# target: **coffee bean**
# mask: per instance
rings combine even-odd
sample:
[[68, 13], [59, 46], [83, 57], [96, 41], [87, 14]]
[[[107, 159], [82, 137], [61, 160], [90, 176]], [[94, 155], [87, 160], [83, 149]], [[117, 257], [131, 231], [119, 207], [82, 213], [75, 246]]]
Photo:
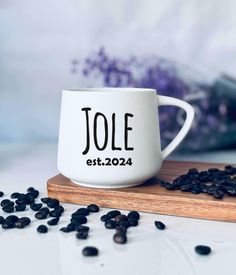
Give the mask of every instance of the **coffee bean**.
[[34, 187], [29, 187], [26, 191], [29, 193], [35, 191]]
[[199, 173], [197, 169], [195, 168], [191, 168], [193, 169], [189, 169], [188, 173], [191, 174], [198, 174]]
[[42, 207], [42, 203], [32, 203], [31, 205], [30, 203], [30, 208], [34, 211], [39, 211]]
[[127, 237], [125, 233], [117, 232], [116, 232], [113, 237], [114, 242], [115, 242], [119, 244], [125, 244], [127, 241]]
[[211, 194], [215, 197], [214, 198], [218, 199], [222, 199], [224, 196], [224, 192], [221, 190], [217, 190], [215, 191]]
[[67, 233], [71, 232], [67, 227], [64, 227], [60, 228], [60, 232], [61, 231], [65, 233]]
[[45, 219], [47, 218], [48, 214], [47, 213], [43, 211], [40, 211], [35, 214], [35, 218], [40, 220]]
[[76, 238], [79, 239], [87, 239], [88, 235], [88, 231], [80, 231], [76, 233]]
[[208, 171], [208, 173], [213, 174], [215, 174], [219, 172], [219, 169], [217, 168], [209, 168]]
[[24, 205], [28, 204], [28, 201], [26, 197], [21, 195], [20, 196], [15, 202], [17, 205], [24, 204]]
[[21, 193], [15, 192], [13, 193], [12, 193], [10, 197], [14, 199], [15, 199], [19, 198], [20, 194]]
[[110, 218], [114, 218], [122, 213], [118, 210], [112, 210], [107, 213], [107, 214]]
[[25, 197], [27, 202], [27, 204], [31, 204], [34, 203], [35, 199], [34, 198], [31, 194], [32, 193], [27, 193]]
[[157, 229], [162, 230], [164, 230], [166, 226], [165, 225], [165, 224], [160, 221], [155, 221], [154, 223]]
[[211, 248], [208, 246], [202, 245], [199, 245], [195, 246], [195, 252], [198, 254], [203, 255], [207, 255], [211, 253]]
[[80, 225], [75, 225], [75, 231], [80, 232], [80, 231], [84, 231], [88, 232], [90, 228], [88, 226]]
[[101, 218], [100, 218], [102, 222], [104, 222], [111, 219], [110, 218], [108, 215], [102, 215]]
[[140, 218], [140, 214], [136, 211], [130, 211], [127, 216], [129, 217], [127, 218], [133, 218], [137, 220], [141, 219]]
[[43, 225], [39, 225], [37, 228], [37, 232], [40, 233], [47, 233], [48, 231], [48, 230], [47, 226]]
[[130, 224], [129, 221], [123, 221], [125, 220], [118, 222], [118, 226], [125, 227], [126, 229], [129, 228]]
[[125, 215], [122, 214], [118, 215], [113, 219], [117, 222], [117, 223], [123, 220], [123, 221], [127, 221], [128, 219], [129, 218]]
[[116, 226], [116, 228], [115, 229], [117, 233], [122, 233], [126, 234], [127, 230], [127, 228], [122, 226]]
[[39, 191], [38, 190], [34, 190], [28, 193], [35, 199], [39, 196]]
[[48, 203], [46, 203], [49, 208], [54, 208], [58, 206], [59, 206], [59, 201], [56, 199], [51, 199], [46, 202]]
[[86, 247], [84, 247], [82, 251], [82, 255], [85, 256], [97, 256], [99, 252], [97, 248], [96, 247], [88, 246]]
[[57, 217], [58, 218], [54, 218], [48, 221], [47, 224], [51, 226], [57, 225], [59, 221], [59, 218]]
[[23, 218], [19, 218], [15, 223], [15, 227], [19, 229], [21, 229], [30, 224], [31, 220], [27, 217], [21, 217]]
[[0, 191], [0, 197], [3, 197], [4, 196], [4, 192]]
[[107, 220], [105, 223], [105, 227], [108, 229], [114, 229], [116, 227], [117, 223], [115, 221], [111, 220]]
[[60, 205], [56, 207], [55, 206], [54, 210], [59, 211], [61, 213], [65, 212], [64, 211], [64, 207]]
[[77, 224], [81, 224], [79, 225], [87, 223], [87, 219], [86, 216], [78, 215], [79, 216], [74, 216], [73, 219], [72, 217], [70, 221], [73, 223]]
[[91, 204], [87, 206], [87, 208], [89, 211], [90, 212], [94, 213], [99, 212], [99, 207], [95, 204]]
[[88, 216], [90, 211], [86, 208], [80, 208], [74, 213], [72, 214], [79, 215]]
[[13, 206], [14, 204], [14, 202], [13, 202], [8, 199], [5, 199], [1, 201], [1, 206], [3, 207], [9, 205]]
[[236, 186], [235, 188], [233, 187], [228, 187], [226, 190], [227, 193], [232, 196], [236, 196]]
[[10, 205], [7, 205], [3, 207], [2, 210], [7, 213], [12, 213], [14, 210], [14, 206]]
[[46, 213], [48, 215], [50, 211], [49, 208], [45, 207], [43, 207], [38, 211], [41, 212]]
[[4, 223], [5, 222], [5, 218], [2, 216], [0, 216], [0, 225]]
[[41, 198], [41, 201], [46, 204], [47, 204], [48, 201], [51, 200], [50, 198], [46, 197], [45, 198]]
[[130, 226], [137, 226], [138, 224], [138, 220], [134, 218], [130, 217], [128, 220]]
[[70, 223], [67, 225], [67, 229], [69, 230], [69, 232], [75, 231], [75, 227], [77, 225], [74, 223]]
[[49, 212], [49, 216], [54, 217], [60, 217], [61, 216], [61, 212], [56, 210], [53, 210]]
[[19, 218], [15, 215], [8, 215], [10, 216], [6, 217], [5, 221], [14, 223], [15, 225], [15, 222], [19, 220]]
[[14, 223], [10, 221], [7, 222], [6, 220], [2, 225], [2, 228], [5, 229], [10, 229], [14, 228]]
[[21, 205], [17, 205], [16, 204], [15, 209], [17, 212], [21, 211], [25, 211], [26, 207], [26, 205], [24, 204], [19, 204]]
[[186, 192], [190, 191], [192, 188], [192, 184], [191, 183], [187, 183], [189, 184], [182, 185], [180, 188], [181, 191]]

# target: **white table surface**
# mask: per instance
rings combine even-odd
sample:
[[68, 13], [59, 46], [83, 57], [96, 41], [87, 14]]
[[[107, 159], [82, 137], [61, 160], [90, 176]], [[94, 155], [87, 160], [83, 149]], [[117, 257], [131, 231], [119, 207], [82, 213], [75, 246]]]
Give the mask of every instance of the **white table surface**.
[[[123, 274], [174, 275], [198, 275], [220, 274], [235, 275], [236, 241], [236, 224], [230, 223], [209, 221], [143, 213], [138, 227], [130, 229], [128, 233], [128, 243], [124, 245], [115, 244], [112, 240], [113, 230], [106, 230], [100, 220], [100, 216], [108, 210], [104, 209], [97, 214], [93, 214], [88, 217], [88, 225], [92, 228], [88, 240], [77, 240], [74, 233], [67, 234], [59, 232], [59, 228], [66, 224], [72, 211], [80, 206], [65, 204], [65, 212], [59, 226], [50, 227], [48, 234], [42, 235], [36, 232], [37, 225], [46, 223], [43, 221], [35, 221], [31, 210], [25, 213], [31, 216], [33, 221], [29, 227], [22, 230], [16, 229], [6, 230], [0, 229], [0, 274], [16, 275], [73, 275], [108, 274], [119, 275]], [[30, 145], [8, 144], [0, 144], [0, 189], [8, 195], [15, 191], [24, 192], [27, 187], [34, 186], [39, 189], [41, 196], [46, 196], [46, 180], [57, 173], [56, 164], [56, 144], [34, 144]], [[213, 154], [213, 158], [209, 158], [209, 154], [203, 154], [199, 156], [177, 156], [172, 158], [198, 159], [207, 161], [230, 162], [236, 162], [236, 153], [227, 153]], [[100, 251], [100, 256], [92, 258], [86, 258], [81, 255], [81, 249], [88, 244], [98, 247]], [[200, 256], [195, 254], [193, 247], [198, 244], [210, 245], [214, 253], [208, 256]], [[153, 224], [154, 220], [161, 220], [168, 226], [164, 232], [156, 230]], [[24, 216], [23, 212], [20, 216]]]

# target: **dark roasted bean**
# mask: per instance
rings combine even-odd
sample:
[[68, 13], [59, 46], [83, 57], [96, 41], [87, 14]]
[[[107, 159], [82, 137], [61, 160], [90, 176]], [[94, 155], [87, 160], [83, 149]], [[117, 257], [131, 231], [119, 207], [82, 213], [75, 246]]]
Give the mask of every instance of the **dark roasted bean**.
[[227, 193], [232, 196], [236, 196], [236, 186], [235, 188], [233, 187], [228, 187], [226, 190]]
[[198, 174], [199, 173], [197, 169], [195, 168], [191, 168], [193, 169], [189, 169], [188, 173], [193, 174]]
[[43, 198], [41, 198], [41, 201], [44, 203], [46, 203], [51, 199], [47, 197]]
[[102, 215], [100, 219], [101, 219], [102, 222], [104, 222], [110, 219], [111, 218], [107, 215]]
[[27, 193], [25, 199], [26, 197], [27, 203], [27, 204], [31, 204], [35, 202], [33, 201], [35, 201], [33, 195], [32, 197], [31, 193]]
[[113, 237], [114, 242], [115, 242], [119, 244], [125, 244], [127, 241], [127, 237], [125, 233], [120, 232], [116, 232]]
[[130, 225], [129, 221], [120, 221], [119, 223], [118, 221], [118, 226], [122, 226], [123, 227], [128, 228]]
[[218, 199], [222, 199], [224, 196], [224, 192], [221, 190], [217, 190], [211, 194], [215, 197], [214, 198]]
[[162, 230], [164, 230], [166, 226], [165, 225], [165, 224], [160, 221], [155, 221], [154, 223], [157, 229]]
[[12, 193], [10, 197], [14, 199], [15, 199], [19, 198], [20, 194], [21, 193], [15, 192], [13, 193]]
[[118, 226], [115, 228], [116, 232], [122, 233], [126, 233], [127, 232], [127, 228], [122, 226]]
[[14, 210], [14, 206], [10, 205], [7, 205], [3, 207], [2, 210], [7, 213], [12, 213]]
[[187, 184], [181, 186], [180, 189], [181, 191], [186, 192], [190, 191], [192, 188], [192, 184], [191, 183], [187, 183]]
[[5, 221], [10, 222], [12, 222], [14, 224], [16, 224], [14, 223], [20, 219], [15, 215], [8, 215], [10, 216], [6, 217]]
[[1, 201], [1, 206], [3, 207], [7, 205], [14, 205], [14, 202], [13, 202], [8, 199], [5, 199]]
[[134, 218], [130, 217], [128, 220], [130, 226], [137, 226], [138, 224], [138, 220]]
[[67, 227], [64, 227], [60, 228], [60, 232], [61, 231], [65, 233], [67, 233], [71, 232]]
[[41, 212], [48, 214], [46, 215], [48, 215], [50, 211], [49, 208], [45, 207], [42, 208], [38, 211]]
[[67, 226], [67, 227], [70, 232], [75, 231], [75, 228], [76, 224], [74, 223], [69, 223]]
[[19, 218], [15, 223], [15, 227], [19, 229], [21, 229], [30, 224], [31, 220], [27, 217], [21, 217], [23, 218]]
[[88, 231], [80, 231], [76, 233], [76, 238], [79, 239], [87, 239], [88, 235]]
[[196, 194], [202, 193], [201, 192], [201, 188], [197, 187], [193, 187], [191, 190], [191, 193]]
[[61, 216], [61, 212], [56, 210], [53, 210], [49, 212], [49, 216], [54, 217], [60, 217]]
[[95, 204], [91, 204], [87, 206], [87, 208], [89, 211], [90, 212], [94, 213], [99, 212], [99, 207]]
[[0, 216], [0, 225], [4, 223], [5, 222], [5, 218], [2, 216]]
[[88, 216], [90, 211], [86, 208], [80, 208], [73, 214], [78, 215]]
[[35, 214], [35, 218], [40, 220], [45, 219], [47, 218], [48, 214], [46, 212], [40, 211]]
[[84, 247], [82, 251], [82, 255], [85, 256], [97, 256], [98, 254], [99, 253], [97, 248], [96, 247], [88, 246], [86, 247]]
[[53, 209], [62, 213], [64, 212], [64, 207], [60, 205], [56, 207]]
[[26, 207], [26, 205], [24, 204], [20, 204], [15, 206], [15, 209], [17, 212], [21, 211], [25, 211]]
[[77, 224], [83, 224], [87, 223], [87, 219], [86, 216], [79, 215], [77, 216], [73, 216], [75, 217], [71, 218], [71, 222]]
[[80, 231], [87, 231], [88, 232], [90, 228], [88, 226], [80, 225], [75, 225], [75, 231], [79, 232]]
[[127, 216], [129, 217], [127, 218], [134, 218], [138, 220], [140, 219], [140, 214], [136, 211], [130, 211]]
[[209, 168], [208, 171], [208, 173], [213, 174], [215, 174], [219, 172], [219, 169], [217, 168]]
[[28, 202], [26, 198], [24, 197], [19, 197], [15, 202], [17, 205], [23, 204], [25, 204], [23, 205], [28, 204]]
[[2, 225], [2, 228], [5, 229], [9, 229], [14, 228], [14, 223], [10, 221], [7, 222], [6, 220]]
[[4, 196], [4, 192], [0, 191], [0, 197], [3, 197]]
[[107, 214], [110, 218], [114, 218], [122, 213], [118, 210], [112, 210], [107, 213]]
[[59, 206], [59, 201], [56, 199], [51, 199], [46, 202], [48, 203], [46, 203], [49, 208], [54, 208], [58, 206]]
[[47, 233], [48, 231], [48, 230], [47, 226], [43, 225], [39, 225], [37, 228], [37, 232], [40, 233]]
[[47, 222], [48, 225], [53, 226], [58, 224], [59, 220], [59, 218], [54, 218], [50, 220]]
[[39, 211], [42, 207], [42, 203], [32, 203], [31, 205], [30, 203], [30, 208], [34, 211]]
[[116, 227], [117, 223], [115, 221], [111, 220], [107, 220], [105, 223], [105, 227], [108, 229], [114, 229]]
[[195, 247], [195, 252], [201, 255], [207, 255], [211, 253], [211, 248], [208, 246], [202, 245], [198, 245], [196, 246]]
[[29, 187], [26, 191], [29, 193], [35, 191], [34, 187]]
[[35, 190], [28, 193], [35, 199], [39, 196], [39, 191], [37, 190]]
[[121, 214], [119, 215], [117, 215], [114, 219], [117, 223], [121, 221], [127, 221], [128, 219], [129, 218], [125, 215]]

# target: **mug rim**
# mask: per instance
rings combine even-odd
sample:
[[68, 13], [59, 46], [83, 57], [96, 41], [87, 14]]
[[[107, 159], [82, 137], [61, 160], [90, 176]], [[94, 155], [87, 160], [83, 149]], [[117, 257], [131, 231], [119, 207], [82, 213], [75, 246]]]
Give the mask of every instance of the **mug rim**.
[[104, 93], [109, 92], [107, 93], [122, 92], [139, 92], [137, 93], [144, 92], [152, 92], [157, 93], [156, 89], [148, 88], [144, 88], [126, 87], [98, 87], [96, 88], [86, 88], [70, 89], [66, 89], [61, 92], [64, 93], [73, 93], [80, 92], [78, 93], [84, 92], [97, 93], [95, 92], [102, 93], [100, 92]]

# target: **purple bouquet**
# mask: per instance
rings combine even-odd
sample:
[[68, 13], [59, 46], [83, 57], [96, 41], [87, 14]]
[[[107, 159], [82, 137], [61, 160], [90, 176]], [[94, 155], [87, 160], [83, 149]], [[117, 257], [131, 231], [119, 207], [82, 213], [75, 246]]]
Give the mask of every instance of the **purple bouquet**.
[[[173, 61], [158, 57], [151, 57], [143, 58], [131, 57], [126, 59], [121, 58], [110, 57], [102, 47], [98, 52], [93, 53], [81, 62], [74, 60], [72, 62], [72, 73], [82, 76], [87, 86], [95, 86], [118, 87], [138, 87], [153, 88], [157, 90], [158, 94], [170, 96], [185, 100], [195, 107], [196, 114], [195, 121], [189, 134], [182, 144], [179, 149], [183, 151], [199, 151], [222, 148], [236, 145], [236, 98], [231, 96], [236, 94], [236, 82], [224, 76], [214, 83], [209, 83], [204, 75], [184, 65]], [[185, 116], [184, 111], [173, 107], [162, 107], [159, 112], [162, 146], [165, 147], [176, 135], [184, 122]], [[229, 81], [234, 83], [234, 91], [229, 92]]]

